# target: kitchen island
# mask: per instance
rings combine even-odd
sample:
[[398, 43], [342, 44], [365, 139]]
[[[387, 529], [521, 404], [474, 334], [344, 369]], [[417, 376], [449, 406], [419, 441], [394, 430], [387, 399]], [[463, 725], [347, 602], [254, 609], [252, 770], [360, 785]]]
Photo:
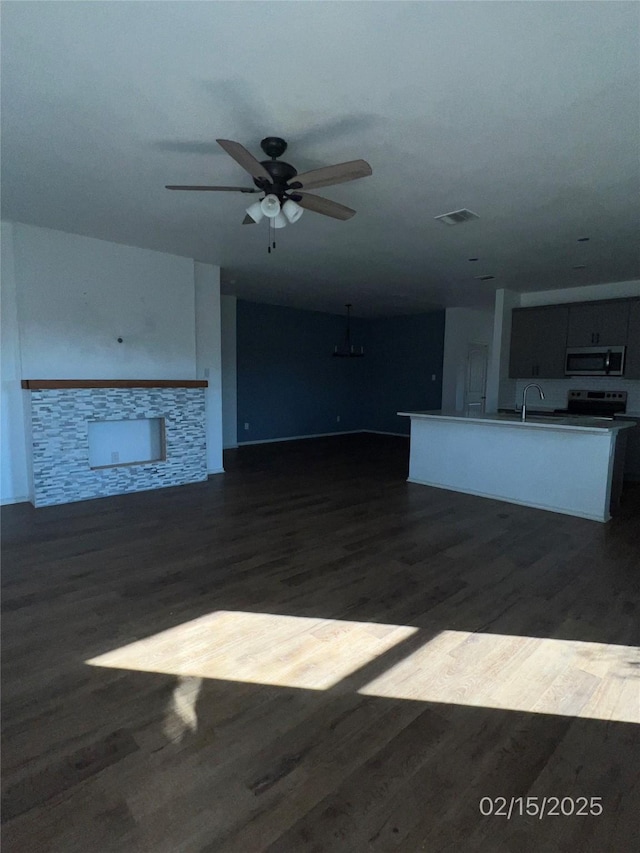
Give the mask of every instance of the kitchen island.
[[632, 423], [601, 418], [532, 416], [523, 423], [519, 416], [498, 414], [467, 416], [461, 413], [438, 411], [397, 413], [411, 419], [409, 482], [481, 496], [604, 522], [609, 520], [619, 504], [623, 476], [626, 430], [633, 427]]

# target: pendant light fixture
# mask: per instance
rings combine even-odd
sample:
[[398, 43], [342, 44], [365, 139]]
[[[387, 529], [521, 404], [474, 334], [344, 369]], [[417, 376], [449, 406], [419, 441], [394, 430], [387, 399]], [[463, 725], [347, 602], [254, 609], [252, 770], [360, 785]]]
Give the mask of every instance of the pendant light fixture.
[[364, 350], [363, 346], [356, 347], [351, 343], [350, 324], [350, 311], [352, 304], [348, 302], [345, 306], [347, 310], [345, 335], [343, 343], [341, 346], [335, 345], [333, 355], [335, 357], [346, 357], [350, 358], [357, 357], [362, 357], [364, 354]]

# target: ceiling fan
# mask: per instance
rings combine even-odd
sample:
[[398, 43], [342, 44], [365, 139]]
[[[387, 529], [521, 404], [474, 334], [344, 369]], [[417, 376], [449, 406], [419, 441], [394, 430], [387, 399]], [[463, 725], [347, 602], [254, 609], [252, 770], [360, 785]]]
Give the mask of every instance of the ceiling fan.
[[214, 191], [249, 193], [265, 193], [264, 198], [248, 207], [242, 224], [254, 224], [266, 216], [275, 229], [298, 220], [305, 209], [341, 220], [347, 220], [356, 214], [355, 210], [325, 198], [308, 193], [307, 190], [350, 181], [371, 175], [373, 170], [365, 160], [356, 160], [312, 170], [301, 174], [290, 164], [277, 159], [283, 155], [287, 147], [285, 140], [278, 137], [266, 137], [261, 142], [262, 151], [271, 159], [259, 161], [238, 142], [217, 138], [218, 144], [252, 177], [255, 188], [218, 186], [186, 185], [166, 185], [169, 190]]

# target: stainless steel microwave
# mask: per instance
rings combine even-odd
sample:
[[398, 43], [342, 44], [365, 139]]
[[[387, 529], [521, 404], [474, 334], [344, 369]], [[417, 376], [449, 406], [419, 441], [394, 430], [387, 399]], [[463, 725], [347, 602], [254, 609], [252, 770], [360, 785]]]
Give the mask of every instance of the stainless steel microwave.
[[565, 375], [602, 376], [623, 376], [625, 363], [625, 346], [617, 347], [594, 347], [570, 348], [566, 349], [565, 368]]

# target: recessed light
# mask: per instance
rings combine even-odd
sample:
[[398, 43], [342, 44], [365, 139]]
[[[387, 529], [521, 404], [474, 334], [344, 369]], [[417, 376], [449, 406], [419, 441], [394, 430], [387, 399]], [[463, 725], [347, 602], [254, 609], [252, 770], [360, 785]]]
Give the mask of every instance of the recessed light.
[[467, 209], [462, 209], [454, 211], [434, 217], [436, 219], [447, 225], [455, 225], [464, 223], [479, 218], [478, 215]]
[[484, 275], [482, 276], [474, 276], [475, 280], [483, 281], [487, 281], [495, 279], [495, 275]]
[[588, 237], [580, 237], [582, 238], [578, 238], [578, 242], [587, 242], [591, 239]]

